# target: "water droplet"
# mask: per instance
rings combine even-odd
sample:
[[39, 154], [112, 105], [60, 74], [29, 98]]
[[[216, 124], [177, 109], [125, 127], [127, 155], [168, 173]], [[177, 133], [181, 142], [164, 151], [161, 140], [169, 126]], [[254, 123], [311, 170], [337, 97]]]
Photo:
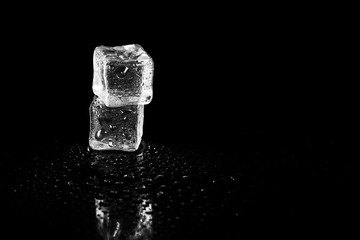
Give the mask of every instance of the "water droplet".
[[123, 65], [121, 65], [117, 67], [115, 71], [116, 76], [119, 78], [123, 78], [127, 75], [129, 68]]
[[164, 175], [160, 174], [158, 175], [154, 178], [156, 181], [160, 181], [164, 179], [166, 177]]
[[159, 191], [157, 194], [158, 197], [162, 196], [164, 193], [165, 192]]

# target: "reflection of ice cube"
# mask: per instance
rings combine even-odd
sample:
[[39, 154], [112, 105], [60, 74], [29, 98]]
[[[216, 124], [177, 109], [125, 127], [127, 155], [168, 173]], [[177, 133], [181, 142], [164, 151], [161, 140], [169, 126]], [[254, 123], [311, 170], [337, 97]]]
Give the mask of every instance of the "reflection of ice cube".
[[93, 83], [93, 91], [95, 95], [99, 96], [106, 106], [111, 107], [134, 104], [148, 104], [152, 99], [153, 62], [151, 58], [143, 49], [140, 45], [133, 44], [119, 47], [110, 47], [100, 46], [95, 48], [93, 59], [94, 70]]
[[118, 107], [107, 107], [96, 95], [90, 107], [90, 127], [89, 144], [92, 149], [97, 150], [112, 150], [135, 151], [139, 146], [141, 141], [143, 124], [144, 105], [129, 105]]

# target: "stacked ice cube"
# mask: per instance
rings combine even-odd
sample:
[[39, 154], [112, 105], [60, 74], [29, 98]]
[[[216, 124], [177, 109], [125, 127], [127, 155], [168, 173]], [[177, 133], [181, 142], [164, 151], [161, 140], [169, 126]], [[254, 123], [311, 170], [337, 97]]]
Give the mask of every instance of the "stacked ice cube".
[[153, 92], [152, 88], [154, 64], [151, 58], [140, 45], [133, 44], [124, 46], [112, 47], [100, 46], [95, 48], [93, 59], [94, 75], [92, 88], [95, 95], [90, 107], [90, 125], [89, 144], [92, 149], [97, 150], [114, 150], [133, 151], [137, 150], [141, 142], [142, 134], [144, 111], [144, 105], [151, 103]]

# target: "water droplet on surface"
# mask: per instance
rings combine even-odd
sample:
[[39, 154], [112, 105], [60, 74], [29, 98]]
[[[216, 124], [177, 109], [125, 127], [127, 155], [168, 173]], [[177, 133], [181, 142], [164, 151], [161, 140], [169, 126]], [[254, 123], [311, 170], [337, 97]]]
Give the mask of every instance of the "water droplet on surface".
[[123, 65], [121, 65], [117, 67], [115, 71], [116, 76], [119, 78], [123, 78], [127, 75], [129, 68]]
[[154, 179], [155, 181], [160, 182], [164, 180], [165, 178], [165, 176], [161, 174], [157, 175]]
[[103, 138], [104, 131], [103, 133], [102, 130], [98, 130], [95, 135], [95, 138], [98, 140], [102, 140]]

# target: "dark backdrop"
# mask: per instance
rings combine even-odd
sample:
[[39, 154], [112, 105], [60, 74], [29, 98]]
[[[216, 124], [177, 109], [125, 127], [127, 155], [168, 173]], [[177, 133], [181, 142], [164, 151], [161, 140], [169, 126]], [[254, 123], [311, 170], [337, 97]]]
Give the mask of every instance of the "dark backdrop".
[[92, 15], [88, 18], [48, 12], [44, 15], [28, 14], [3, 22], [3, 51], [2, 102], [3, 140], [7, 149], [29, 147], [45, 147], [55, 141], [87, 141], [89, 126], [88, 108], [92, 99], [92, 56], [94, 48], [99, 45], [115, 46], [136, 43], [141, 45], [153, 58], [155, 65], [153, 101], [145, 109], [144, 139], [166, 143], [201, 145], [223, 149], [236, 147], [248, 134], [265, 131], [277, 139], [288, 141], [310, 136], [322, 137], [345, 131], [351, 110], [352, 96], [349, 85], [347, 50], [348, 30], [335, 20], [310, 18], [301, 15], [271, 16], [232, 14], [224, 12], [222, 16], [189, 14], [185, 12], [174, 16], [169, 11], [166, 15], [138, 16], [135, 22], [128, 18], [97, 19]]
[[[63, 10], [60, 5], [46, 6], [42, 5], [29, 8], [19, 3], [12, 9], [2, 5], [1, 26], [1, 136], [1, 151], [12, 152], [15, 156], [1, 159], [2, 178], [0, 199], [4, 210], [4, 233], [13, 233], [20, 218], [24, 228], [15, 236], [39, 235], [38, 229], [47, 226], [48, 219], [64, 220], [65, 224], [41, 231], [42, 237], [67, 235], [68, 225], [80, 220], [83, 227], [82, 215], [70, 222], [52, 214], [54, 209], [64, 217], [68, 208], [62, 205], [63, 193], [52, 187], [66, 168], [85, 180], [88, 175], [87, 170], [74, 165], [84, 151], [82, 147], [51, 149], [49, 158], [46, 154], [39, 154], [40, 158], [22, 157], [29, 150], [46, 150], [58, 143], [87, 142], [89, 127], [88, 109], [92, 99], [92, 56], [94, 48], [99, 45], [111, 46], [138, 43], [152, 56], [155, 66], [153, 101], [145, 108], [144, 139], [165, 145], [165, 149], [176, 149], [167, 144], [202, 146], [212, 151], [218, 150], [227, 154], [205, 154], [194, 161], [194, 174], [198, 168], [197, 162], [211, 156], [210, 163], [224, 162], [224, 171], [216, 174], [220, 181], [216, 181], [214, 194], [219, 200], [226, 189], [238, 189], [227, 196], [238, 196], [227, 201], [235, 209], [244, 208], [245, 217], [239, 217], [250, 226], [255, 222], [256, 231], [252, 231], [235, 221], [229, 226], [243, 236], [243, 231], [270, 234], [257, 223], [262, 222], [266, 229], [286, 229], [282, 234], [308, 234], [311, 228], [322, 234], [349, 233], [354, 206], [354, 157], [349, 154], [353, 119], [352, 114], [357, 112], [355, 97], [357, 89], [352, 85], [357, 79], [349, 72], [355, 68], [356, 56], [351, 45], [356, 31], [351, 26], [351, 14], [339, 15], [337, 10], [327, 11], [325, 4], [316, 10], [312, 4], [304, 11], [294, 12], [300, 7], [275, 6], [276, 10], [258, 5], [252, 9], [236, 6], [222, 6], [215, 0], [214, 8], [209, 11], [209, 2], [197, 9], [184, 3], [172, 2], [173, 6], [162, 6], [155, 12], [136, 2], [134, 7], [110, 6], [98, 1], [75, 10], [73, 5]], [[176, 159], [170, 159], [166, 154], [154, 152], [151, 161], [159, 156], [161, 166], [153, 168], [161, 173], [162, 169], [180, 169]], [[213, 222], [216, 237], [233, 218]], [[205, 182], [194, 176], [190, 181], [183, 177], [179, 181], [196, 188]], [[43, 196], [46, 200], [45, 208], [38, 209], [42, 202], [34, 203]], [[79, 197], [89, 189], [75, 188]], [[76, 199], [73, 206], [77, 212], [82, 202]], [[225, 178], [229, 173], [239, 173], [235, 177]], [[228, 213], [221, 210], [220, 217], [215, 219], [220, 219]], [[35, 196], [29, 198], [21, 197], [23, 193]], [[201, 211], [195, 203], [194, 213]], [[237, 205], [237, 200], [242, 201], [244, 195], [244, 204]], [[31, 214], [22, 213], [27, 208]], [[60, 154], [58, 159], [52, 153]]]

